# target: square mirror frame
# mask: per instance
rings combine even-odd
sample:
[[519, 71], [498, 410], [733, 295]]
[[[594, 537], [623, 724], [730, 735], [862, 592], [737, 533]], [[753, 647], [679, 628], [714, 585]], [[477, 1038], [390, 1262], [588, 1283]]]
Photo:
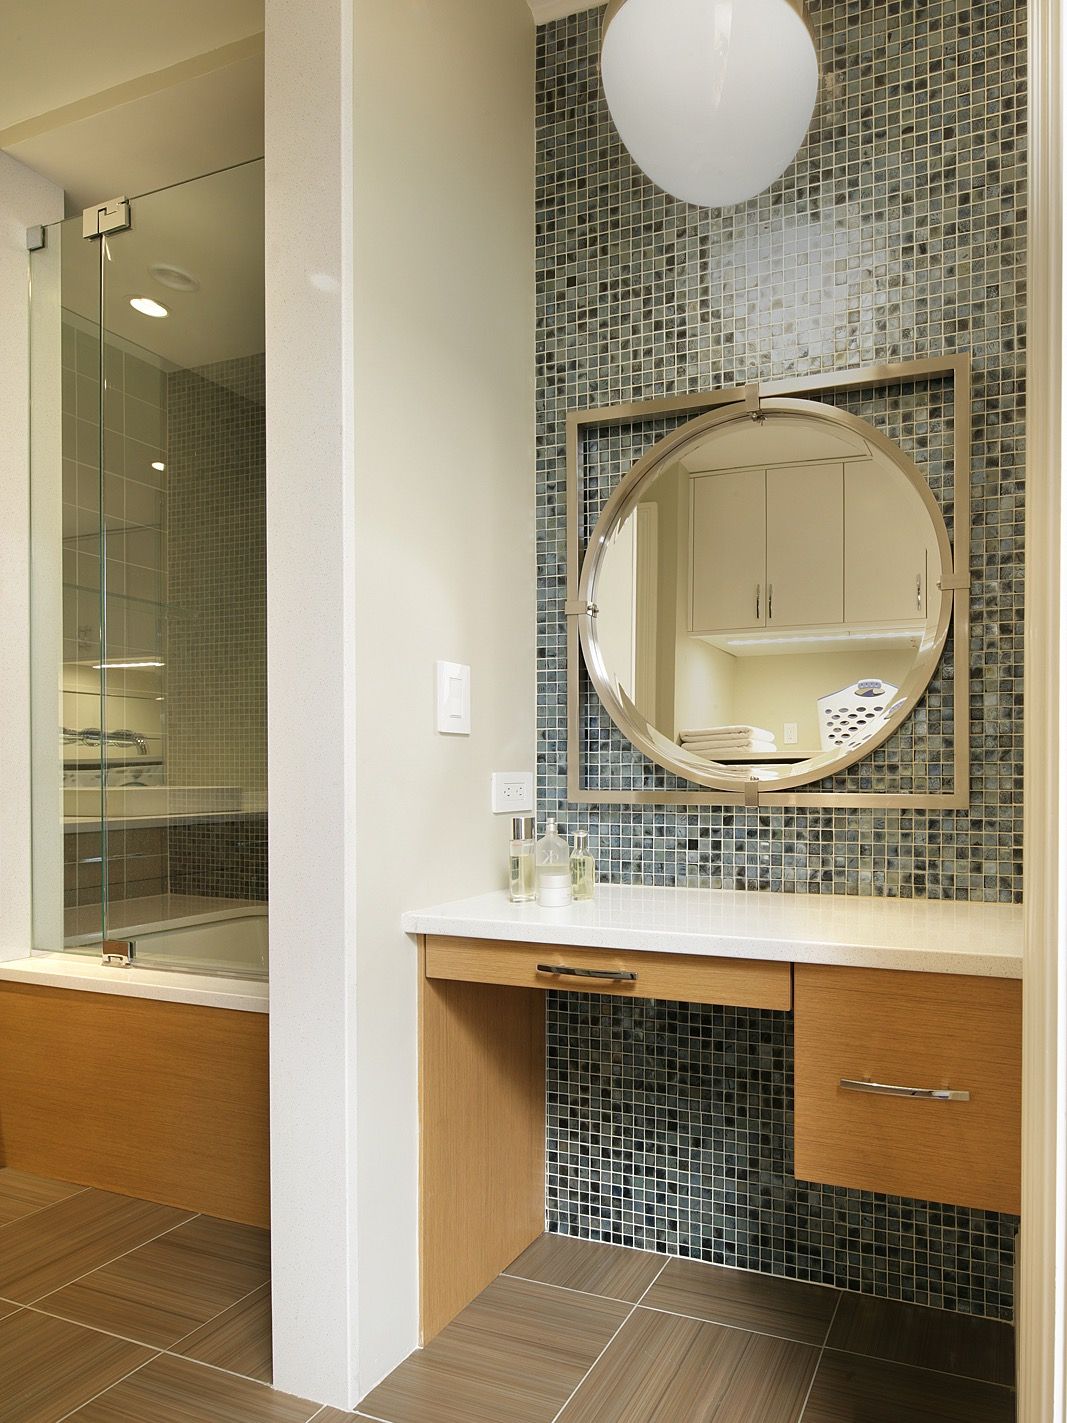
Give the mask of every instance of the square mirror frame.
[[[566, 604], [567, 640], [567, 798], [570, 803], [851, 807], [945, 810], [969, 808], [970, 753], [969, 738], [969, 611], [971, 420], [971, 358], [969, 352], [939, 358], [868, 366], [849, 371], [754, 383], [732, 389], [656, 399], [568, 412], [566, 435], [567, 489]], [[588, 430], [655, 419], [674, 414], [698, 415], [721, 405], [738, 404], [757, 411], [765, 398], [810, 397], [823, 393], [882, 388], [938, 378], [953, 380], [953, 472], [952, 569], [943, 575], [939, 586], [952, 594], [951, 626], [953, 630], [953, 778], [951, 791], [936, 794], [790, 790], [773, 792], [754, 779], [737, 792], [698, 787], [676, 790], [601, 790], [585, 785], [581, 737], [581, 669], [583, 665], [578, 618], [589, 610], [576, 598], [585, 551], [581, 530], [585, 434]]]

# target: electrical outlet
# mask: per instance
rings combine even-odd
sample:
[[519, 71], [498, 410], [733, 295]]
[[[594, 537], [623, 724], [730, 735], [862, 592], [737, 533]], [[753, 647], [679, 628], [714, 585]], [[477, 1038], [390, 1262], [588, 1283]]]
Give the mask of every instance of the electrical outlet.
[[522, 771], [492, 772], [491, 785], [491, 802], [493, 814], [517, 814], [533, 812], [533, 773]]
[[784, 736], [783, 740], [785, 745], [796, 745], [798, 740], [798, 723], [784, 723]]

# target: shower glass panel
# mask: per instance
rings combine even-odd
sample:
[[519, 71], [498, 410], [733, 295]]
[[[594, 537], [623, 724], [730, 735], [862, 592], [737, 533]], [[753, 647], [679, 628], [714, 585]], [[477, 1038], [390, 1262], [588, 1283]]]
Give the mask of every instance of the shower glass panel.
[[[56, 226], [33, 261], [34, 410], [35, 947], [107, 954], [136, 966], [264, 977], [267, 963], [264, 311], [262, 162], [255, 162], [130, 200], [129, 226], [87, 241], [80, 218]], [[59, 749], [50, 739], [46, 708], [58, 665], [61, 706]], [[48, 428], [60, 427], [62, 480], [49, 473]], [[49, 398], [49, 358], [59, 349], [62, 413]], [[54, 589], [62, 581], [61, 648], [56, 652]]]

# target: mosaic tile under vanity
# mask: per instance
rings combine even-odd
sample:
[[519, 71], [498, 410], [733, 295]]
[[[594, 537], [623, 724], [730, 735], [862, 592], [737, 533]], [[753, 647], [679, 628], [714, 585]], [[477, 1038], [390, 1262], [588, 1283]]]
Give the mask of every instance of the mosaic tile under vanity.
[[[810, 0], [807, 6], [822, 58], [823, 86], [812, 129], [796, 162], [768, 192], [739, 207], [714, 213], [674, 202], [640, 175], [616, 136], [598, 86], [599, 9], [554, 21], [537, 29], [537, 339], [538, 793], [542, 811], [556, 812], [567, 829], [586, 828], [605, 880], [818, 893], [1019, 901], [1021, 894], [1026, 102], [1026, 8], [1022, 0], [936, 0], [917, 8], [853, 0]], [[972, 352], [971, 809], [962, 812], [631, 805], [574, 807], [566, 801], [565, 414], [575, 409], [963, 351]], [[1013, 1218], [793, 1182], [791, 1175], [791, 1018], [783, 1015], [549, 995], [548, 1219], [552, 1230], [641, 1245], [1003, 1318], [1011, 1313]], [[837, 783], [875, 790], [941, 790], [952, 776], [951, 647], [914, 720]], [[951, 415], [942, 383], [833, 398], [896, 438], [925, 470], [951, 529]], [[676, 784], [623, 743], [585, 687], [582, 728], [591, 786], [621, 789]], [[597, 431], [588, 448], [586, 525], [632, 461], [669, 423]]]
[[548, 1012], [548, 1227], [552, 1231], [764, 1272], [976, 1315], [1011, 1318], [1016, 1220], [1001, 1215], [796, 1181], [792, 1175], [792, 1016], [782, 1013], [552, 992]]

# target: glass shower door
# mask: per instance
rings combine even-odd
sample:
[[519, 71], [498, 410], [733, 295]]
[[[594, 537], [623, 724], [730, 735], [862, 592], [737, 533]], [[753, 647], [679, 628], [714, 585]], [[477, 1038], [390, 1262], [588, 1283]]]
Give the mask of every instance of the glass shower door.
[[[35, 675], [35, 906], [37, 947], [111, 951], [137, 964], [261, 977], [266, 973], [266, 619], [263, 208], [261, 161], [130, 200], [127, 225], [86, 241], [79, 218], [49, 229], [47, 246], [33, 257], [33, 324], [43, 369], [34, 379]], [[48, 362], [61, 347], [63, 375], [62, 449], [47, 449], [54, 412]], [[61, 758], [45, 728], [55, 721], [55, 666], [61, 666]], [[51, 604], [62, 580], [62, 613]]]

